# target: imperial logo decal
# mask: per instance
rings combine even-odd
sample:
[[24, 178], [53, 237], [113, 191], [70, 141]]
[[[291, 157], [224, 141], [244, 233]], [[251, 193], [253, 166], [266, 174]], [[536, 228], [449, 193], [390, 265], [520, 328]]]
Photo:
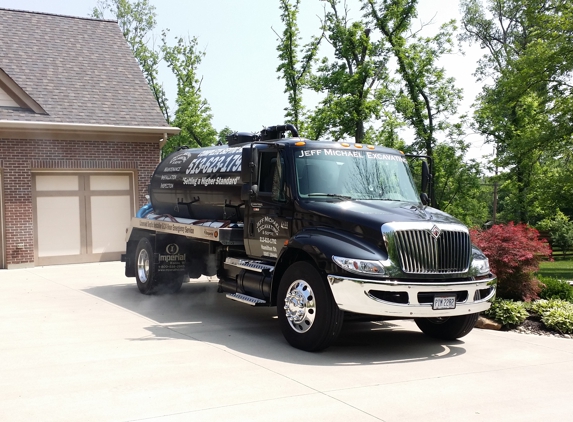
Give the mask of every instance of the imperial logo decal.
[[179, 250], [179, 248], [177, 244], [173, 243], [166, 246], [166, 252], [171, 255], [177, 254]]
[[440, 235], [441, 234], [441, 230], [435, 224], [430, 230], [430, 232], [434, 238], [435, 239], [437, 239]]
[[175, 262], [179, 263], [181, 262], [185, 262], [186, 258], [186, 254], [179, 254], [179, 247], [176, 243], [172, 243], [167, 245], [165, 249], [166, 255], [159, 254], [159, 262]]

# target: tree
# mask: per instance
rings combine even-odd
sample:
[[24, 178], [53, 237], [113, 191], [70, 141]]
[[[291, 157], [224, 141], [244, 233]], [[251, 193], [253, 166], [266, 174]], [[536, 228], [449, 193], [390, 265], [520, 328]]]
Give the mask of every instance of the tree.
[[371, 39], [371, 30], [361, 21], [351, 22], [348, 16], [349, 11], [345, 2], [342, 11], [338, 0], [324, 0], [328, 5], [323, 24], [326, 41], [332, 46], [333, 58], [323, 58], [315, 76], [311, 78], [309, 86], [317, 92], [326, 93], [317, 110], [309, 118], [309, 130], [315, 137], [328, 136], [335, 140], [351, 137], [357, 142], [372, 141], [372, 138], [366, 139], [368, 130], [366, 126], [375, 117], [381, 116], [386, 90], [381, 82], [387, 79], [386, 57], [381, 44]]
[[515, 224], [511, 222], [506, 225], [494, 225], [491, 229], [483, 231], [472, 230], [470, 234], [473, 243], [488, 257], [492, 272], [498, 277], [498, 287], [497, 292], [499, 297], [507, 299], [524, 300], [537, 299], [540, 291], [539, 281], [535, 278], [535, 272], [539, 270], [539, 262], [544, 258], [550, 257], [551, 249], [547, 243], [539, 239], [539, 233], [535, 229], [523, 224]]
[[563, 150], [571, 147], [573, 123], [569, 115], [573, 105], [571, 75], [573, 68], [573, 51], [571, 47], [571, 38], [573, 34], [573, 5], [568, 0], [487, 0], [485, 7], [479, 0], [463, 0], [462, 5], [464, 35], [461, 39], [480, 43], [486, 52], [476, 72], [477, 79], [492, 82], [485, 86], [478, 99], [474, 127], [496, 146], [498, 165], [509, 169], [509, 184], [515, 191], [508, 196], [512, 201], [511, 207], [517, 220], [527, 222], [532, 221], [535, 206], [531, 189], [535, 180], [534, 173], [540, 161], [546, 159], [548, 154], [554, 157], [561, 155]]
[[217, 145], [226, 145], [227, 143], [227, 137], [235, 132], [230, 128], [227, 125], [226, 127], [219, 131], [218, 135], [217, 136]]
[[[453, 34], [456, 28], [453, 21], [443, 25], [435, 36], [423, 37], [411, 32], [412, 19], [416, 17], [417, 0], [362, 0], [365, 15], [379, 31], [397, 65], [397, 78], [394, 83], [396, 91], [394, 98], [396, 111], [413, 129], [416, 140], [414, 148], [432, 158], [437, 141], [436, 133], [441, 132], [445, 133], [452, 125], [452, 117], [457, 113], [457, 106], [462, 96], [462, 91], [455, 87], [454, 79], [447, 77], [444, 69], [438, 66], [437, 62], [441, 56], [453, 52]], [[435, 181], [431, 181], [431, 203], [438, 208], [441, 206], [436, 195]]]
[[469, 145], [456, 136], [446, 142], [441, 142], [436, 145], [434, 151], [434, 160], [435, 196], [443, 211], [453, 215], [470, 227], [481, 226], [487, 221], [489, 213], [488, 206], [489, 202], [488, 193], [482, 188], [482, 172], [479, 163], [474, 160], [464, 161]]
[[564, 149], [561, 154], [557, 155], [550, 152], [544, 152], [535, 167], [531, 187], [531, 213], [534, 221], [539, 221], [543, 219], [550, 218], [556, 215], [556, 210], [560, 210], [564, 214], [571, 220], [573, 220], [573, 188], [573, 148], [569, 149]]
[[[201, 97], [201, 81], [197, 76], [197, 68], [206, 53], [199, 51], [196, 38], [187, 38], [177, 37], [175, 46], [170, 46], [167, 39], [168, 30], [162, 31], [161, 45], [158, 49], [154, 46], [153, 31], [156, 26], [156, 18], [155, 7], [146, 0], [99, 0], [90, 16], [101, 19], [108, 11], [116, 19], [143, 73], [163, 115], [168, 124], [181, 128], [181, 133], [170, 138], [161, 150], [164, 157], [180, 145], [197, 146], [207, 146], [215, 143], [217, 134], [211, 123], [212, 116], [207, 101]], [[176, 77], [177, 93], [175, 114], [171, 115], [163, 85], [158, 82], [158, 66], [161, 60], [165, 61]]]
[[127, 0], [98, 0], [96, 7], [92, 10], [91, 17], [98, 19], [104, 19], [107, 11], [115, 18], [141, 69], [164, 117], [169, 124], [171, 124], [168, 103], [163, 86], [158, 79], [158, 66], [160, 62], [160, 56], [154, 47], [148, 47], [149, 42], [153, 45], [153, 37], [152, 32], [156, 26], [156, 19], [155, 6], [151, 5], [148, 0], [138, 0], [131, 2]]
[[217, 133], [211, 123], [212, 116], [210, 107], [207, 101], [201, 97], [201, 83], [196, 74], [197, 68], [206, 53], [198, 51], [198, 43], [196, 38], [176, 38], [176, 46], [169, 46], [167, 40], [167, 31], [163, 31], [162, 38], [162, 53], [167, 65], [176, 77], [177, 83], [177, 94], [176, 103], [177, 107], [173, 121], [174, 125], [182, 129], [180, 134], [171, 137], [163, 149], [163, 154], [167, 154], [178, 146], [182, 145], [203, 147], [215, 144], [217, 140]]
[[569, 217], [565, 216], [558, 208], [554, 216], [554, 217], [545, 219], [540, 222], [538, 226], [540, 229], [549, 231], [551, 236], [551, 242], [553, 247], [558, 247], [564, 255], [573, 247], [573, 221], [569, 221]]
[[[309, 43], [299, 52], [300, 33], [297, 22], [300, 0], [280, 0], [281, 17], [284, 27], [282, 35], [276, 33], [279, 41], [277, 48], [280, 63], [276, 71], [281, 73], [280, 79], [285, 79], [285, 92], [288, 97], [289, 106], [285, 108], [285, 118], [287, 123], [291, 123], [298, 128], [300, 134], [305, 134], [305, 111], [302, 99], [302, 91], [306, 84], [311, 71], [312, 64], [316, 57], [324, 32], [318, 37], [313, 37]], [[304, 56], [299, 60], [300, 54]]]

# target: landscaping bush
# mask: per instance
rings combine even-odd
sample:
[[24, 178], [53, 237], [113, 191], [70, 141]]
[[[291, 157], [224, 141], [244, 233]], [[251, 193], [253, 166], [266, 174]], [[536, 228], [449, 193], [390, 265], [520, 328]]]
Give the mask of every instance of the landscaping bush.
[[548, 300], [539, 300], [532, 303], [531, 307], [531, 311], [541, 317], [541, 321], [548, 329], [557, 331], [563, 334], [573, 334], [573, 304], [567, 301], [560, 299], [552, 299]]
[[544, 312], [551, 308], [551, 307], [555, 305], [552, 303], [556, 300], [550, 300], [543, 299], [532, 302], [531, 303], [529, 309], [531, 312], [539, 316], [540, 317], [542, 316]]
[[573, 246], [573, 221], [569, 221], [569, 217], [565, 215], [558, 209], [552, 219], [543, 219], [538, 225], [539, 229], [546, 230], [550, 232], [552, 244], [554, 248], [560, 248], [564, 256]]
[[529, 315], [522, 302], [515, 302], [511, 300], [498, 299], [493, 302], [491, 306], [485, 313], [485, 315], [502, 324], [502, 325], [510, 327], [519, 325], [525, 321]]
[[547, 328], [557, 331], [563, 334], [573, 334], [573, 303], [563, 301], [563, 305], [550, 308], [542, 316], [541, 320]]
[[539, 294], [542, 299], [561, 299], [566, 301], [573, 302], [573, 287], [566, 281], [550, 277], [544, 277], [538, 275], [538, 279], [543, 285]]
[[551, 256], [551, 250], [546, 241], [540, 240], [538, 231], [524, 224], [515, 224], [511, 222], [506, 225], [494, 225], [488, 230], [471, 230], [472, 242], [482, 250], [489, 259], [491, 271], [498, 276], [498, 297], [506, 299], [523, 300], [529, 301], [537, 298], [541, 289], [539, 283], [534, 274], [539, 268], [539, 262], [543, 259]]
[[549, 329], [565, 334], [573, 334], [573, 303], [559, 299], [552, 299], [550, 300], [540, 300], [535, 302], [532, 306], [532, 311], [539, 315], [543, 324]]

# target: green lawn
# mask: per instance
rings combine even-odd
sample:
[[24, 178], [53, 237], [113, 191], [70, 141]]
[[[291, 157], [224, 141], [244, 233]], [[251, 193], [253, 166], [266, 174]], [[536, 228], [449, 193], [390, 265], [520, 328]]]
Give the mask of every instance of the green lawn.
[[568, 257], [565, 259], [559, 258], [561, 257], [556, 257], [555, 261], [551, 262], [542, 262], [540, 265], [540, 269], [537, 274], [547, 277], [551, 277], [559, 279], [569, 280], [573, 280], [573, 257]]

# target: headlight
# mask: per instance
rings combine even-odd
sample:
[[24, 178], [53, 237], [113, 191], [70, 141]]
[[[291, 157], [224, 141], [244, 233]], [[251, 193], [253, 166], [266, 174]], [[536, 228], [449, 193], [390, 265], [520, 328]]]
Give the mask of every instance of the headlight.
[[380, 261], [376, 261], [356, 259], [333, 256], [332, 259], [337, 265], [345, 270], [353, 273], [362, 274], [382, 276], [386, 275], [385, 270], [383, 266]]
[[480, 251], [474, 248], [473, 252], [473, 256], [472, 267], [476, 272], [478, 276], [482, 275], [486, 275], [490, 273], [490, 269], [489, 262], [488, 258]]

